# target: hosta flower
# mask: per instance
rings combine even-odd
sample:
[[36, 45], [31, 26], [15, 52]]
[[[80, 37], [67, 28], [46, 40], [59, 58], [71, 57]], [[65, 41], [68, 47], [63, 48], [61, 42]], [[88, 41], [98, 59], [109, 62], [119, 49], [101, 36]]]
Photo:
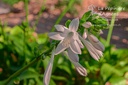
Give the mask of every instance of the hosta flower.
[[60, 42], [55, 50], [55, 55], [56, 55], [62, 52], [66, 49], [67, 50], [67, 54], [69, 58], [69, 59], [74, 65], [76, 69], [82, 76], [86, 76], [87, 74], [86, 69], [79, 64], [79, 58], [77, 54], [81, 54], [81, 48], [83, 48], [83, 45], [79, 39], [78, 33], [76, 32], [78, 28], [79, 24], [79, 19], [77, 18], [75, 19], [73, 19], [70, 24], [69, 27], [69, 29], [64, 26], [60, 25], [55, 25], [56, 28], [58, 32], [55, 32], [49, 33], [49, 37], [55, 40], [60, 40]]
[[55, 25], [55, 29], [56, 28], [58, 32], [55, 32], [49, 33], [49, 37], [55, 40], [60, 40], [60, 42], [57, 47], [55, 51], [55, 55], [56, 55], [62, 52], [66, 49], [69, 48], [76, 54], [81, 54], [81, 49], [79, 48], [83, 48], [83, 45], [79, 39], [78, 34], [76, 31], [77, 31], [79, 24], [79, 19], [77, 18], [75, 19], [73, 19], [70, 24], [69, 27], [69, 29], [66, 27], [62, 25]]
[[80, 74], [83, 76], [86, 76], [87, 75], [87, 71], [86, 70], [83, 66], [79, 64], [79, 58], [77, 54], [81, 54], [81, 48], [83, 48], [83, 45], [79, 39], [78, 33], [76, 32], [78, 28], [79, 24], [79, 19], [77, 18], [75, 19], [73, 19], [70, 24], [69, 27], [69, 29], [62, 25], [55, 25], [56, 28], [58, 32], [53, 32], [49, 33], [49, 37], [55, 40], [60, 40], [60, 42], [57, 47], [52, 53], [52, 55], [49, 63], [48, 66], [45, 71], [44, 76], [44, 80], [43, 78], [44, 85], [48, 85], [49, 83], [52, 70], [53, 63], [54, 57], [54, 55], [56, 55], [66, 50], [67, 50], [67, 53], [66, 53], [69, 58], [69, 59], [74, 65], [76, 69], [79, 73]]
[[[103, 54], [102, 51], [104, 51], [104, 47], [103, 44], [98, 40], [99, 39], [92, 34], [91, 33], [88, 33], [88, 31], [85, 31], [83, 35], [83, 38], [81, 36], [79, 36], [82, 42], [84, 43], [84, 44], [87, 48], [90, 54], [95, 60], [99, 60], [101, 56], [103, 56]], [[84, 25], [83, 25], [84, 26]], [[83, 39], [84, 38], [84, 39]]]

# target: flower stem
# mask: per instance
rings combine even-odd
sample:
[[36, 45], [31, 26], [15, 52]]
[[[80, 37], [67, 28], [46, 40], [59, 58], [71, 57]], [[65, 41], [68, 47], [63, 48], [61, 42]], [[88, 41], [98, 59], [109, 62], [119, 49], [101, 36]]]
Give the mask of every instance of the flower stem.
[[25, 0], [25, 6], [26, 18], [27, 27], [29, 27], [29, 22], [28, 17], [29, 13], [28, 4], [28, 0]]
[[107, 37], [107, 46], [111, 45], [110, 44], [110, 42], [111, 38], [114, 25], [115, 21], [115, 20], [117, 13], [113, 13], [111, 22], [109, 30]]
[[46, 8], [45, 6], [46, 2], [46, 0], [44, 0], [42, 4], [42, 6], [37, 16], [37, 20], [36, 18], [34, 25], [34, 30], [35, 30], [38, 23], [41, 16], [41, 15]]
[[[68, 5], [60, 15], [58, 19], [56, 20], [55, 24], [58, 24], [61, 20], [63, 17], [72, 6], [75, 1], [76, 0], [70, 0], [70, 1]], [[51, 30], [52, 33], [55, 29], [54, 27], [54, 25]]]

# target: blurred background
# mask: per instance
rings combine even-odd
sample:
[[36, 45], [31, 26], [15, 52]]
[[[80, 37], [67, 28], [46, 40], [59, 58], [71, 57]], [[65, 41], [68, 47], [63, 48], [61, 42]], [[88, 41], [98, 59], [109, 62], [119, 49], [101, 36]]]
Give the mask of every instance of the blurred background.
[[[113, 12], [117, 10], [118, 7], [121, 7], [121, 11], [116, 17], [111, 39], [111, 46], [106, 46], [106, 41], [108, 33], [108, 29], [103, 30], [103, 34], [101, 34], [100, 40], [106, 47], [106, 50], [104, 51], [104, 55], [99, 62], [93, 60], [90, 56], [87, 50], [83, 49], [83, 53], [80, 57], [80, 62], [88, 71], [88, 76], [84, 77], [80, 76], [74, 69], [71, 63], [65, 57], [61, 55], [57, 55], [54, 62], [54, 66], [51, 80], [49, 85], [128, 85], [128, 0], [0, 0], [0, 82], [2, 82], [9, 77], [18, 70], [23, 67], [36, 57], [42, 52], [50, 48], [50, 43], [47, 34], [52, 29], [55, 24], [60, 24], [65, 25], [65, 22], [70, 19], [71, 20], [76, 17], [81, 18], [84, 13], [91, 10], [95, 13], [97, 13], [104, 18], [108, 19], [109, 23], [111, 22]], [[50, 57], [47, 57], [51, 54], [47, 54], [45, 59], [42, 59], [36, 63], [31, 67], [24, 71], [19, 75], [9, 81], [8, 85], [42, 85], [42, 81], [44, 70], [46, 67]]]

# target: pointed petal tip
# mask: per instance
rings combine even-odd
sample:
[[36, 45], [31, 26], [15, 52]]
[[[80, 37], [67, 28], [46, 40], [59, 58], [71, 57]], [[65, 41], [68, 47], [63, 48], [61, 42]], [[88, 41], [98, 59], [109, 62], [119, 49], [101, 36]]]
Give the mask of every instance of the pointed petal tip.
[[69, 25], [69, 30], [76, 32], [78, 28], [79, 24], [79, 20], [80, 19], [76, 18], [74, 19], [73, 19]]
[[62, 25], [54, 25], [54, 26], [57, 30], [58, 31], [64, 32], [64, 26]]
[[78, 73], [83, 76], [87, 76], [87, 72], [85, 68], [78, 62], [73, 62], [71, 61], [74, 65]]
[[58, 40], [62, 40], [64, 37], [61, 36], [61, 33], [57, 32], [50, 32], [52, 33], [48, 33], [48, 35], [51, 39]]
[[80, 66], [81, 67], [76, 67], [76, 69], [81, 76], [87, 76], [87, 72], [85, 68]]

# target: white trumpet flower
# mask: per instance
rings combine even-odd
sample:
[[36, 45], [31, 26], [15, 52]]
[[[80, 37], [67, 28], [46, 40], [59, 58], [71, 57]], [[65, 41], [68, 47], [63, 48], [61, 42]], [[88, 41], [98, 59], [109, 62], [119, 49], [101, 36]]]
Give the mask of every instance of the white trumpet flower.
[[65, 50], [67, 50], [67, 54], [69, 58], [69, 60], [73, 63], [76, 68], [76, 69], [82, 76], [86, 76], [87, 74], [86, 69], [79, 64], [79, 58], [77, 54], [81, 54], [81, 48], [83, 48], [83, 45], [79, 38], [79, 34], [76, 32], [78, 28], [79, 24], [79, 19], [77, 18], [75, 19], [73, 19], [70, 24], [69, 27], [69, 29], [62, 25], [55, 25], [55, 29], [56, 28], [58, 32], [55, 32], [49, 33], [49, 37], [55, 40], [60, 40], [60, 42], [55, 50], [55, 55], [56, 55], [64, 51]]
[[[83, 38], [80, 36], [79, 36], [84, 45], [86, 46], [90, 54], [94, 59], [98, 61], [99, 60], [102, 55], [103, 57], [103, 52], [101, 51], [104, 51], [104, 47], [102, 43], [98, 40], [98, 38], [93, 35], [88, 33], [89, 32], [84, 32], [83, 37]], [[88, 40], [87, 41], [87, 39], [88, 39]]]
[[49, 33], [49, 37], [55, 40], [61, 40], [61, 41], [58, 45], [55, 51], [55, 55], [56, 55], [62, 52], [66, 49], [69, 48], [76, 54], [81, 54], [81, 49], [79, 48], [83, 48], [83, 45], [79, 39], [78, 34], [76, 31], [77, 31], [79, 24], [79, 19], [77, 18], [75, 19], [73, 19], [70, 24], [69, 27], [69, 29], [62, 25], [55, 25], [55, 29], [56, 28], [58, 32], [53, 32]]

